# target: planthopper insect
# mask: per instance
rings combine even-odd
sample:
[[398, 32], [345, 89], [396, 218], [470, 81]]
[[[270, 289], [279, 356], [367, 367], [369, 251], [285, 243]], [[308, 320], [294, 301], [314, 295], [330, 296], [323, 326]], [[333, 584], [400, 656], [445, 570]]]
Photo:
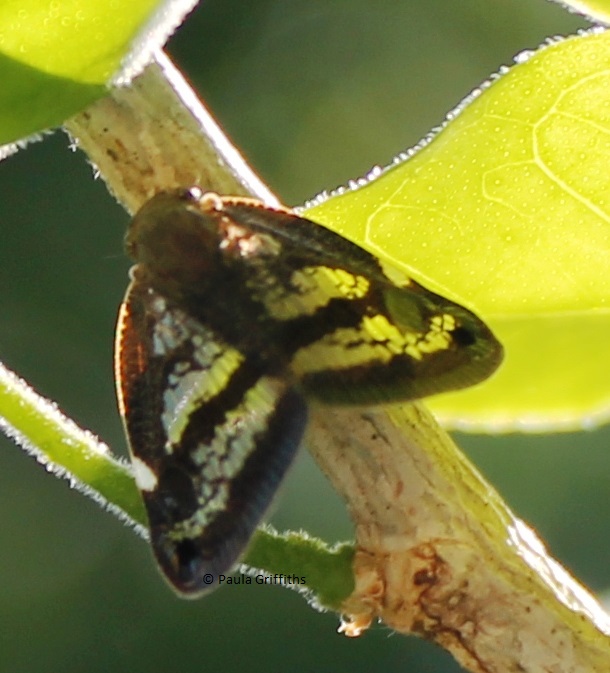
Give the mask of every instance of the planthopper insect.
[[120, 310], [116, 341], [116, 375], [120, 411], [126, 428], [135, 477], [146, 506], [155, 556], [168, 581], [179, 593], [193, 597], [215, 587], [217, 575], [229, 571], [242, 554], [300, 446], [311, 404], [368, 405], [411, 400], [477, 383], [488, 377], [502, 361], [502, 348], [486, 325], [469, 310], [425, 289], [398, 269], [389, 269], [363, 249], [319, 225], [283, 209], [272, 209], [255, 200], [204, 193], [196, 187], [159, 193], [145, 204], [132, 220], [126, 238], [127, 251], [136, 264], [131, 270], [131, 282]]

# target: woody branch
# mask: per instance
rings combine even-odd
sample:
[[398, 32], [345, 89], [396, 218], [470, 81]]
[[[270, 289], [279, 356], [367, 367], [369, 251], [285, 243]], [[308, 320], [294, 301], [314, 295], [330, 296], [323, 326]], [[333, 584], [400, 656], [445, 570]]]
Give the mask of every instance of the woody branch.
[[[533, 532], [512, 514], [495, 491], [485, 482], [421, 403], [365, 410], [315, 409], [307, 438], [309, 449], [347, 504], [356, 528], [355, 590], [342, 607], [345, 633], [356, 635], [378, 617], [398, 632], [422, 635], [448, 649], [465, 668], [478, 672], [518, 671], [568, 673], [606, 671], [610, 655], [610, 620], [592, 596], [549, 556]], [[195, 184], [221, 193], [255, 196], [272, 206], [279, 203], [234, 148], [163, 53], [129, 86], [114, 91], [66, 123], [66, 128], [97, 167], [112, 193], [132, 212], [158, 190]]]

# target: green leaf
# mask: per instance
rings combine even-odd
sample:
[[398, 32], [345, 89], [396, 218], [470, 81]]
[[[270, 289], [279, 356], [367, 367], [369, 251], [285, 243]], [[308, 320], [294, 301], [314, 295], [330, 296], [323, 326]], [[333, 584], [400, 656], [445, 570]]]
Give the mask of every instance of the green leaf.
[[[189, 0], [161, 4], [158, 0], [137, 0], [110, 3], [106, 0], [4, 0], [0, 5], [0, 139], [0, 144], [12, 142], [42, 129], [58, 125], [105, 93], [105, 85], [117, 71], [123, 60], [137, 40], [134, 59], [140, 54], [144, 58], [155, 47], [160, 45], [194, 3]], [[149, 30], [141, 31], [154, 16]]]
[[0, 54], [0, 79], [2, 83], [0, 90], [0, 144], [12, 142], [43, 129], [61, 124], [63, 120], [105, 94], [105, 86], [83, 83], [49, 74], [36, 69]]
[[589, 18], [594, 21], [608, 24], [610, 21], [610, 0], [553, 0], [553, 1]]
[[478, 387], [433, 398], [429, 404], [448, 425], [497, 431], [512, 429], [546, 430], [582, 427], [610, 416], [610, 352], [605, 335], [610, 331], [610, 132], [610, 34], [594, 32], [556, 43], [517, 59], [518, 64], [484, 90], [474, 92], [468, 105], [419, 151], [364, 186], [312, 206], [307, 215], [400, 266], [430, 288], [472, 308], [491, 326], [506, 348], [506, 360], [496, 375]]

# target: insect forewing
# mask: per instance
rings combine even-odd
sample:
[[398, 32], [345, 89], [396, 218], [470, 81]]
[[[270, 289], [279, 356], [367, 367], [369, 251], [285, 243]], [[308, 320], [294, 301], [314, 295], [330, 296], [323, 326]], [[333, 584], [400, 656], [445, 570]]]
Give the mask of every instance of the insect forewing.
[[240, 353], [222, 342], [211, 331], [136, 279], [129, 289], [120, 313], [116, 352], [118, 394], [132, 456], [135, 476], [147, 509], [154, 553], [167, 579], [180, 593], [197, 596], [216, 585], [219, 574], [228, 572], [241, 555], [297, 451], [306, 423], [306, 406], [302, 397], [282, 378], [265, 373]]

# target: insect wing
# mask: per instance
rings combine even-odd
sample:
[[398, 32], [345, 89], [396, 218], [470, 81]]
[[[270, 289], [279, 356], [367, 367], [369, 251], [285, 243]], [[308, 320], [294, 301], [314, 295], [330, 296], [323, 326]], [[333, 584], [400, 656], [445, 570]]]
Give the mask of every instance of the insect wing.
[[502, 360], [502, 347], [487, 326], [471, 311], [426, 289], [397, 269], [382, 266], [378, 260], [363, 249], [318, 224], [284, 211], [276, 211], [239, 200], [225, 199], [224, 212], [252, 237], [271, 238], [275, 243], [274, 254], [258, 258], [254, 255], [244, 261], [251, 266], [249, 292], [256, 297], [275, 324], [274, 341], [282, 344], [292, 372], [306, 394], [323, 402], [338, 404], [371, 404], [412, 400], [478, 383], [493, 373]]
[[264, 372], [236, 349], [226, 346], [207, 326], [192, 318], [136, 279], [130, 285], [119, 315], [115, 358], [119, 404], [127, 433], [137, 485], [142, 493], [149, 519], [152, 545], [156, 558], [170, 584], [182, 594], [196, 596], [215, 586], [219, 574], [229, 571], [243, 551], [298, 449], [305, 427], [307, 411], [303, 398], [283, 379]]

